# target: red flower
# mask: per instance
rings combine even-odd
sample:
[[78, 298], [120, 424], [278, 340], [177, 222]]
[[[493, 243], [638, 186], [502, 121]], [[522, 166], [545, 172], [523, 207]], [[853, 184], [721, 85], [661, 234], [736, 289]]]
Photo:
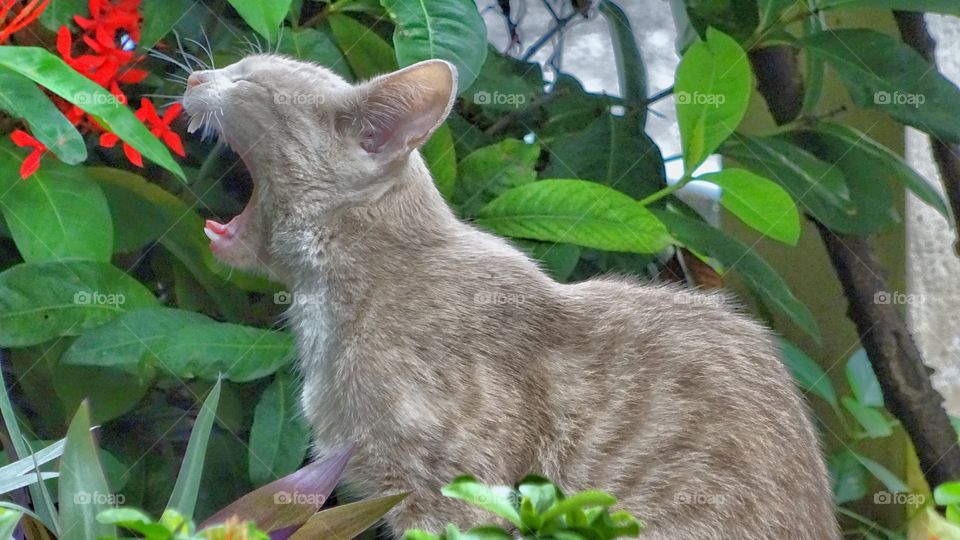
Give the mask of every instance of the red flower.
[[32, 175], [39, 167], [41, 158], [48, 148], [28, 133], [19, 129], [11, 132], [11, 139], [18, 147], [27, 147], [32, 148], [31, 152], [23, 161], [21, 165], [20, 172], [21, 177], [25, 179]]
[[[179, 135], [170, 129], [169, 125], [182, 111], [182, 106], [178, 104], [171, 105], [161, 118], [158, 114], [153, 104], [146, 98], [141, 98], [141, 105], [135, 116], [145, 124], [154, 136], [161, 140], [175, 153], [182, 157], [186, 155]], [[129, 161], [139, 167], [143, 167], [142, 155], [126, 143], [123, 143], [123, 150]], [[119, 137], [112, 133], [106, 132], [100, 136], [100, 145], [107, 148], [112, 148], [119, 141]]]
[[0, 0], [0, 21], [4, 21], [0, 25], [0, 44], [4, 43], [14, 33], [27, 26], [39, 17], [41, 13], [45, 10], [50, 0], [31, 0], [24, 5], [21, 9], [11, 20], [7, 21], [7, 16], [12, 8], [17, 2], [14, 0]]
[[89, 0], [90, 18], [85, 18], [78, 15], [73, 19], [81, 29], [92, 34], [98, 42], [107, 47], [115, 47], [118, 30], [128, 34], [135, 42], [139, 42], [140, 34], [140, 27], [139, 0], [120, 0], [115, 3], [108, 0]]

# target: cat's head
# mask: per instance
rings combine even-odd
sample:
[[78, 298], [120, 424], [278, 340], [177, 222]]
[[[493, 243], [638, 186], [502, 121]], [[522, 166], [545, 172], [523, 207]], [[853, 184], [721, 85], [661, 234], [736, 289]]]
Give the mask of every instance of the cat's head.
[[382, 191], [446, 117], [456, 94], [456, 68], [442, 60], [425, 61], [354, 86], [327, 68], [281, 56], [252, 55], [224, 68], [191, 73], [182, 103], [191, 120], [189, 130], [213, 130], [240, 155], [254, 179], [254, 192], [244, 211], [226, 225], [208, 220], [206, 230], [214, 253], [224, 262], [243, 269], [269, 271], [270, 249], [278, 215], [315, 219], [346, 204], [355, 204]]

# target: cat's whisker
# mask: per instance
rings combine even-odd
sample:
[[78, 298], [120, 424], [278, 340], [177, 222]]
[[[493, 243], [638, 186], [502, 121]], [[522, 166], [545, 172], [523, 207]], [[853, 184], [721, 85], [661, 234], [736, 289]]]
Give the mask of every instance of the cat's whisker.
[[201, 33], [204, 39], [206, 46], [205, 50], [207, 51], [211, 62], [211, 67], [216, 69], [215, 60], [212, 54], [212, 47], [208, 36], [206, 32], [204, 27], [201, 26]]
[[187, 52], [184, 47], [181, 39], [178, 32], [174, 31], [174, 35], [176, 43], [177, 43], [178, 51], [186, 64], [192, 67], [189, 60], [192, 60], [199, 66], [204, 69], [210, 69], [206, 64], [193, 54]]
[[172, 64], [184, 70], [188, 75], [193, 73], [193, 69], [176, 59], [156, 49], [152, 48], [148, 50], [148, 55], [152, 57]]
[[140, 94], [145, 97], [158, 98], [165, 99], [182, 100], [184, 96], [177, 94], [179, 95], [166, 94], [152, 93]]
[[207, 48], [201, 43], [196, 40], [189, 38], [184, 38], [185, 40], [194, 44], [206, 53], [210, 62], [207, 69], [215, 69], [215, 63], [212, 54], [211, 50]]
[[274, 46], [273, 54], [279, 54], [279, 50], [281, 46], [282, 42], [284, 27], [285, 26], [281, 25], [279, 30], [277, 40], [275, 48]]

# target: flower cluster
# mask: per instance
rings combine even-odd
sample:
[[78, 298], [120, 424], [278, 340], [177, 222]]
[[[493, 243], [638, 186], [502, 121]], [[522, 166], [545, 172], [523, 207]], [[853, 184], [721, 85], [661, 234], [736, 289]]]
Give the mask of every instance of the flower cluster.
[[[89, 0], [89, 17], [75, 16], [74, 21], [81, 32], [76, 37], [66, 25], [58, 30], [56, 48], [61, 58], [72, 68], [109, 91], [120, 104], [127, 105], [128, 99], [121, 85], [140, 83], [149, 73], [136, 67], [141, 58], [133, 51], [140, 39], [140, 26], [142, 19], [139, 10], [140, 0]], [[161, 118], [149, 99], [142, 98], [136, 116], [156, 136], [165, 142], [174, 153], [181, 156], [185, 155], [179, 136], [170, 130], [169, 125], [180, 114], [182, 107], [178, 104], [172, 105]], [[53, 100], [64, 115], [77, 127], [99, 136], [100, 146], [111, 148], [120, 140], [116, 135], [104, 129], [95, 118], [87, 114], [78, 106], [53, 96]], [[33, 150], [21, 165], [21, 177], [26, 178], [36, 171], [46, 147], [25, 131], [17, 130], [12, 135], [13, 143]], [[130, 162], [138, 166], [143, 166], [142, 156], [125, 142], [122, 149]]]

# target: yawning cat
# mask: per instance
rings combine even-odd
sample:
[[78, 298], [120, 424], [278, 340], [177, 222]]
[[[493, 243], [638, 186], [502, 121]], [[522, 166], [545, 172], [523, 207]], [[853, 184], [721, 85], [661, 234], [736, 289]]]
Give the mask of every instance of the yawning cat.
[[288, 315], [297, 339], [304, 385], [302, 405], [313, 428], [318, 453], [352, 440], [359, 446], [345, 479], [363, 497], [411, 490], [412, 494], [388, 515], [387, 525], [395, 535], [414, 527], [438, 532], [449, 522], [464, 526], [491, 522], [487, 513], [440, 495], [440, 488], [458, 475], [470, 473], [486, 483], [511, 484], [530, 472], [547, 476], [569, 492], [589, 488], [607, 490], [619, 498], [620, 506], [646, 522], [645, 539], [838, 539], [827, 475], [807, 412], [767, 332], [752, 320], [722, 307], [724, 297], [606, 277], [572, 285], [557, 283], [506, 241], [459, 221], [445, 204], [417, 150], [447, 116], [456, 95], [456, 69], [441, 60], [426, 61], [354, 86], [325, 68], [273, 55], [253, 55], [223, 69], [193, 72], [183, 100], [193, 128], [210, 126], [240, 154], [255, 180], [254, 193], [244, 212], [225, 225], [209, 221], [206, 230], [217, 258], [238, 268], [263, 272], [284, 283], [293, 294]]

